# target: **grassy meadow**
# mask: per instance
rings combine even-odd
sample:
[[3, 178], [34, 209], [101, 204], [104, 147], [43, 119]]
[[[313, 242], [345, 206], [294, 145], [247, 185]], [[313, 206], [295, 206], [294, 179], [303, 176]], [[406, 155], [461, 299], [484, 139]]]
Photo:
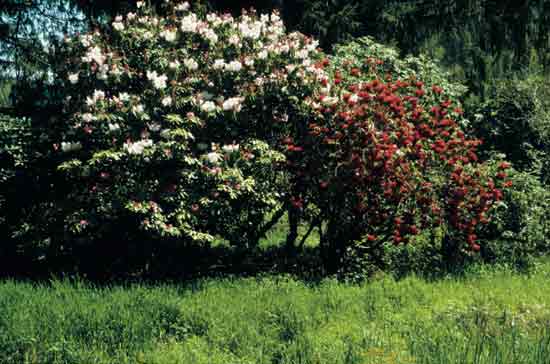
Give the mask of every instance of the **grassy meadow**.
[[379, 277], [358, 286], [329, 280], [311, 284], [286, 276], [200, 280], [185, 284], [139, 284], [96, 286], [78, 280], [55, 281], [37, 284], [7, 280], [0, 283], [0, 363], [79, 363], [221, 364], [324, 363], [330, 364], [491, 363], [550, 363], [550, 263], [539, 263], [529, 275], [496, 268], [479, 268], [463, 275], [430, 282], [413, 276], [397, 281], [389, 277]]

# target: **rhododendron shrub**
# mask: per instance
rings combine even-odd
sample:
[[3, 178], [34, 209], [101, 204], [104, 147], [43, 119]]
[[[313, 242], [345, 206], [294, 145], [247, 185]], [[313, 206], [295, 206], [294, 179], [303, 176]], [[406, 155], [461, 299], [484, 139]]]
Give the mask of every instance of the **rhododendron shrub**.
[[58, 81], [66, 97], [63, 115], [52, 122], [55, 139], [52, 147], [64, 160], [59, 166], [73, 186], [67, 198], [67, 231], [70, 236], [101, 238], [114, 230], [124, 221], [123, 229], [134, 229], [152, 238], [174, 238], [189, 242], [210, 242], [218, 236], [235, 244], [255, 243], [267, 215], [284, 202], [286, 190], [285, 155], [274, 147], [281, 136], [289, 134], [298, 111], [324, 72], [313, 65], [319, 56], [316, 42], [298, 33], [287, 34], [277, 13], [259, 16], [249, 12], [236, 19], [231, 16], [197, 12], [186, 2], [165, 5], [166, 16], [158, 16], [140, 2], [137, 12], [117, 17], [109, 27], [65, 40], [66, 63], [58, 70]]
[[[508, 185], [506, 171], [509, 165], [503, 162], [497, 168], [497, 172], [479, 160], [475, 150], [482, 141], [467, 137], [460, 124], [462, 111], [458, 102], [449, 96], [441, 86], [426, 84], [415, 76], [402, 79], [388, 74], [383, 61], [368, 57], [359, 64], [353, 59], [339, 63], [329, 72], [332, 76], [309, 102], [314, 114], [308, 124], [308, 136], [302, 140], [288, 141], [289, 164], [297, 178], [297, 185], [309, 186], [309, 190], [303, 190], [293, 198], [299, 204], [309, 201], [319, 209], [320, 220], [327, 222], [322, 241], [329, 270], [335, 270], [345, 250], [358, 240], [374, 245], [389, 242], [396, 244], [407, 243], [411, 237], [429, 229], [444, 228], [447, 238], [445, 248], [455, 253], [480, 250], [477, 235], [479, 226], [487, 222], [493, 205], [502, 198], [502, 188]], [[326, 59], [317, 66], [330, 69], [330, 60]]]

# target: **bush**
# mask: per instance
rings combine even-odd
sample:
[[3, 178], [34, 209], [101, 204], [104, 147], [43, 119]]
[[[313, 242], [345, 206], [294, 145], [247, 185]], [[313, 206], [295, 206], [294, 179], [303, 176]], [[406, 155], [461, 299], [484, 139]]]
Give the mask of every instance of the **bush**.
[[257, 16], [251, 12], [235, 19], [229, 15], [204, 14], [189, 8], [188, 3], [165, 4], [166, 17], [157, 15], [145, 6], [132, 13], [117, 17], [110, 27], [66, 40], [60, 56], [64, 61], [59, 67], [56, 83], [62, 91], [65, 102], [63, 115], [50, 121], [52, 148], [62, 161], [57, 168], [65, 175], [71, 187], [63, 204], [65, 215], [65, 239], [70, 242], [152, 240], [197, 244], [223, 239], [237, 246], [255, 245], [259, 241], [265, 218], [286, 201], [288, 181], [284, 172], [285, 156], [276, 149], [278, 141], [300, 122], [297, 111], [321, 74], [312, 64], [319, 55], [316, 42], [298, 33], [286, 34], [278, 14]]
[[[384, 60], [364, 56], [367, 52], [357, 52], [357, 45], [349, 47], [351, 55], [341, 54], [330, 68], [333, 76], [309, 102], [315, 116], [309, 123], [307, 134], [300, 142], [288, 140], [288, 158], [297, 177], [297, 185], [310, 187], [306, 192], [296, 189], [295, 204], [299, 206], [309, 199], [319, 210], [320, 219], [327, 222], [321, 241], [330, 271], [335, 271], [342, 262], [343, 254], [354, 242], [365, 238], [373, 245], [388, 243], [401, 244], [425, 230], [441, 227], [447, 232], [442, 245], [442, 253], [447, 261], [459, 261], [467, 250], [479, 251], [480, 247], [477, 242], [478, 225], [489, 222], [491, 207], [502, 198], [502, 188], [508, 185], [505, 171], [510, 164], [502, 162], [495, 169], [479, 161], [476, 150], [481, 142], [466, 135], [462, 126], [462, 110], [460, 104], [436, 84], [427, 84], [415, 74], [400, 68], [400, 62], [387, 66]], [[327, 59], [321, 66], [327, 67], [331, 64]], [[401, 73], [409, 76], [401, 79]], [[436, 71], [425, 71], [430, 75]]]
[[529, 268], [533, 258], [550, 252], [550, 243], [548, 239], [550, 232], [550, 191], [541, 184], [537, 177], [525, 172], [512, 171], [510, 175], [513, 186], [505, 190], [503, 200], [496, 206], [494, 216], [482, 238], [485, 242], [482, 249], [482, 257], [489, 262], [510, 264], [519, 268]]
[[550, 83], [547, 77], [531, 74], [524, 78], [516, 78], [496, 81], [494, 87], [484, 103], [475, 110], [477, 114], [473, 119], [475, 132], [486, 142], [482, 150], [489, 152], [497, 152], [504, 153], [506, 157], [514, 166], [518, 170], [537, 174], [546, 185], [550, 184]]

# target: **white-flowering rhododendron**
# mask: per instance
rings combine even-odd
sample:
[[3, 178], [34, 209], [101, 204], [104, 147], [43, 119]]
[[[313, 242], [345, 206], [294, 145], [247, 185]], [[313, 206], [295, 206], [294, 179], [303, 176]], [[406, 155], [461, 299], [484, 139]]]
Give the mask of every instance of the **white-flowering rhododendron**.
[[308, 120], [302, 114], [311, 108], [311, 100], [322, 80], [329, 77], [320, 61], [324, 56], [318, 51], [316, 42], [298, 33], [287, 34], [278, 14], [257, 16], [253, 13], [247, 13], [238, 18], [195, 10], [189, 2], [164, 2], [156, 14], [141, 0], [134, 12], [115, 17], [110, 29], [81, 35], [63, 44], [68, 61], [58, 72], [61, 89], [71, 94], [65, 100], [62, 127], [55, 128], [65, 161], [58, 167], [75, 181], [68, 197], [80, 203], [66, 204], [76, 209], [67, 212], [67, 225], [73, 233], [83, 233], [78, 221], [87, 220], [85, 233], [96, 234], [125, 216], [132, 216], [142, 223], [135, 227], [156, 237], [176, 237], [193, 241], [208, 241], [218, 234], [236, 244], [248, 244], [257, 240], [256, 231], [265, 223], [265, 218], [281, 205], [286, 195], [285, 156], [279, 142]]

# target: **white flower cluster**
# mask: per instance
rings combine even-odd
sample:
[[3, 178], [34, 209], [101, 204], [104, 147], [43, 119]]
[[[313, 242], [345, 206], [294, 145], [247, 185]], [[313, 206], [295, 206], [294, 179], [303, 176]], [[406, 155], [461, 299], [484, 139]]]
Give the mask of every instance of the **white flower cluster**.
[[86, 103], [88, 107], [91, 107], [96, 105], [98, 101], [106, 99], [105, 98], [105, 93], [101, 90], [94, 90], [94, 92], [92, 96], [90, 97], [89, 95], [86, 99]]
[[214, 30], [210, 28], [206, 27], [203, 27], [199, 28], [199, 34], [201, 34], [204, 38], [208, 40], [211, 45], [213, 45], [217, 43], [218, 41], [218, 36]]
[[68, 75], [68, 79], [72, 85], [78, 83], [79, 79], [79, 73], [77, 72], [78, 73], [73, 73]]
[[242, 68], [242, 63], [239, 61], [234, 60], [236, 61], [231, 61], [230, 63], [225, 65], [225, 70], [232, 72], [239, 72]]
[[207, 112], [205, 113], [210, 113], [216, 110], [216, 106], [214, 102], [210, 101], [206, 101], [202, 103], [200, 107], [202, 111]]
[[168, 42], [175, 42], [177, 38], [177, 31], [174, 29], [166, 29], [160, 33], [160, 36], [166, 40]]
[[199, 23], [196, 14], [189, 14], [181, 19], [181, 23], [180, 28], [182, 32], [187, 33], [185, 32], [195, 33], [197, 30]]
[[249, 22], [243, 22], [238, 25], [239, 30], [244, 38], [249, 38], [255, 40], [261, 37], [262, 29], [263, 29], [265, 24], [261, 21], [253, 21]]
[[139, 155], [143, 153], [144, 149], [153, 146], [153, 141], [150, 139], [145, 139], [134, 143], [129, 141], [124, 144], [124, 149], [130, 154], [135, 155]]
[[82, 149], [82, 144], [79, 142], [62, 142], [61, 145], [61, 150], [64, 152], [69, 152], [76, 151]]
[[242, 97], [234, 97], [228, 99], [224, 101], [222, 107], [224, 111], [230, 111], [239, 112], [241, 109], [244, 98]]
[[124, 30], [125, 28], [123, 21], [122, 16], [117, 16], [112, 24], [112, 26], [115, 30], [120, 31]]
[[180, 11], [186, 11], [188, 10], [190, 6], [188, 2], [186, 0], [185, 2], [178, 4], [175, 8], [175, 10]]
[[222, 146], [222, 150], [227, 154], [231, 154], [235, 153], [239, 151], [239, 144], [228, 144], [230, 145], [226, 145]]
[[184, 66], [188, 69], [192, 71], [197, 70], [199, 67], [199, 65], [194, 59], [190, 58], [189, 58], [184, 60]]
[[167, 84], [167, 76], [165, 75], [160, 75], [155, 71], [147, 71], [146, 75], [148, 80], [150, 80], [155, 88], [158, 89], [162, 89], [166, 88]]
[[[106, 81], [109, 76], [128, 75], [108, 79], [108, 83], [101, 82], [101, 87], [122, 91], [106, 102], [98, 102], [107, 98], [105, 93], [99, 89], [85, 99], [85, 106], [92, 109], [79, 112], [76, 116], [87, 123], [96, 120], [117, 120], [118, 124], [110, 121], [106, 128], [95, 128], [94, 132], [115, 132], [119, 130], [141, 132], [141, 141], [125, 143], [122, 148], [130, 154], [140, 154], [153, 143], [148, 134], [125, 122], [129, 114], [144, 122], [148, 127], [144, 130], [154, 132], [157, 128], [150, 120], [159, 112], [169, 113], [175, 104], [182, 108], [190, 106], [192, 112], [200, 111], [205, 125], [217, 112], [241, 113], [251, 90], [271, 90], [266, 86], [276, 84], [284, 91], [291, 81], [305, 84], [327, 80], [329, 75], [313, 61], [318, 43], [298, 33], [286, 34], [279, 14], [263, 15], [259, 18], [244, 15], [237, 19], [229, 15], [208, 14], [204, 17], [189, 11], [190, 6], [187, 1], [175, 5], [175, 18], [160, 18], [142, 10], [115, 18], [112, 24], [113, 30], [124, 31], [124, 52], [120, 52], [116, 37], [112, 45], [106, 46], [100, 32], [92, 33], [78, 37], [83, 46], [82, 63], [89, 64], [88, 71], [84, 68], [72, 68], [72, 73], [64, 74], [70, 84], [78, 84], [82, 78]], [[161, 95], [147, 92], [142, 97], [124, 92], [124, 82], [144, 73], [150, 89], [163, 90]], [[150, 39], [149, 45], [156, 44], [155, 52], [147, 52], [146, 62], [134, 63], [123, 55], [133, 51], [131, 39], [138, 41], [144, 38]], [[204, 157], [211, 163], [218, 163], [224, 155], [238, 151], [239, 144], [228, 144]], [[117, 115], [112, 119], [102, 116], [109, 113]], [[181, 40], [182, 47], [169, 45]], [[193, 46], [184, 46], [191, 37]], [[332, 101], [328, 96], [324, 103], [329, 105]], [[152, 110], [150, 105], [156, 105], [162, 108]], [[171, 127], [166, 125], [168, 132], [162, 133], [168, 136]], [[79, 97], [70, 102], [82, 102]], [[227, 79], [232, 80], [228, 89]], [[87, 127], [84, 123], [76, 127]], [[224, 52], [230, 46], [232, 51]], [[224, 73], [223, 79], [219, 73]]]
[[214, 151], [207, 154], [206, 155], [206, 159], [212, 164], [217, 164], [221, 161], [223, 160], [223, 156], [219, 153]]
[[94, 62], [101, 66], [102, 65], [103, 65], [106, 59], [106, 57], [98, 46], [94, 46], [94, 47], [89, 48], [86, 54], [81, 60], [85, 63], [90, 63]]

